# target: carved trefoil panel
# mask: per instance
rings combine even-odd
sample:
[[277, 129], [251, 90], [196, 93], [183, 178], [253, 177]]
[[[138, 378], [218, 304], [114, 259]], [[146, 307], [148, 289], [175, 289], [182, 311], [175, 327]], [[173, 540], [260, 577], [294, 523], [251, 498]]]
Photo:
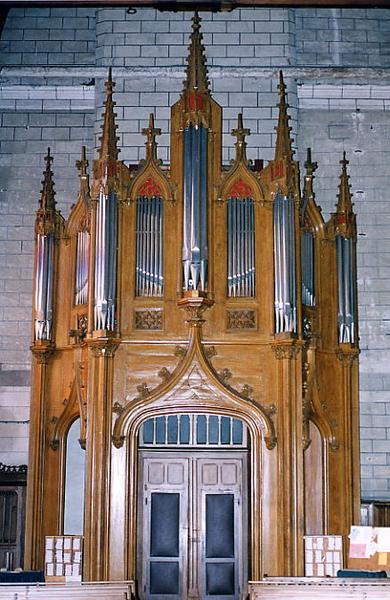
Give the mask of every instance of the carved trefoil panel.
[[150, 308], [146, 309], [138, 309], [134, 310], [134, 329], [138, 330], [157, 331], [161, 331], [163, 328], [163, 309], [159, 308]]
[[257, 327], [257, 317], [256, 310], [250, 309], [234, 309], [230, 310], [227, 310], [227, 330], [255, 330]]

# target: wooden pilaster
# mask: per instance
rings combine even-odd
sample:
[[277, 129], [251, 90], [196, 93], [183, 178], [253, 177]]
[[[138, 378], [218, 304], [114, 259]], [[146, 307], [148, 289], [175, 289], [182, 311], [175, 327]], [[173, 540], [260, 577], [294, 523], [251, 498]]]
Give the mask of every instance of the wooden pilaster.
[[114, 355], [118, 345], [117, 341], [108, 338], [90, 339], [91, 376], [89, 386], [87, 415], [88, 427], [86, 450], [86, 480], [84, 534], [84, 579], [88, 581], [103, 581], [109, 579], [109, 549], [110, 495], [111, 473], [110, 467], [111, 457], [112, 388]]
[[54, 351], [53, 347], [48, 341], [38, 342], [32, 347], [33, 358], [33, 384], [30, 411], [30, 432], [28, 482], [26, 508], [26, 527], [24, 568], [35, 570], [42, 569], [44, 564], [43, 514], [43, 507], [45, 472], [45, 460], [46, 400], [47, 368], [48, 362]]

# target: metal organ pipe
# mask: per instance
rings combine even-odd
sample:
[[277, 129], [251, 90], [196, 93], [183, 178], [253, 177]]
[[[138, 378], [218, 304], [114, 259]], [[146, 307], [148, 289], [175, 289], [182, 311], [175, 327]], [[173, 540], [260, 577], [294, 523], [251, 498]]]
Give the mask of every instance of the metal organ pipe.
[[38, 234], [37, 239], [37, 258], [35, 282], [35, 340], [51, 340], [52, 336], [53, 306], [53, 288], [54, 282], [53, 278], [54, 270], [54, 235], [50, 233], [47, 235]]
[[302, 273], [302, 301], [305, 306], [311, 307], [315, 306], [315, 296], [314, 263], [314, 236], [312, 232], [304, 231], [301, 237], [301, 251]]
[[95, 278], [94, 321], [94, 329], [105, 329], [111, 331], [115, 331], [116, 289], [117, 238], [117, 216], [118, 206], [117, 197], [115, 192], [106, 193], [102, 185], [97, 207], [96, 230]]
[[161, 197], [142, 197], [137, 198], [136, 217], [137, 228], [136, 231], [136, 296], [162, 296], [164, 279], [163, 270], [163, 201]]
[[86, 231], [80, 231], [77, 235], [76, 265], [76, 279], [75, 302], [76, 305], [82, 305], [87, 303], [88, 293], [88, 278], [89, 256], [90, 234]]
[[339, 343], [355, 343], [356, 339], [355, 330], [356, 306], [355, 307], [356, 289], [354, 243], [352, 238], [348, 238], [338, 235], [336, 239], [337, 274], [338, 284], [338, 335]]
[[228, 239], [228, 296], [231, 297], [239, 296], [244, 297], [253, 297], [255, 293], [254, 239], [254, 204], [251, 198], [240, 199], [234, 198], [229, 198], [227, 203]]
[[200, 124], [195, 126], [191, 125], [184, 130], [184, 199], [183, 222], [183, 246], [182, 251], [183, 273], [183, 290], [194, 290], [205, 291], [207, 286], [207, 269], [208, 259], [207, 236], [207, 151], [208, 133], [206, 128]]
[[297, 325], [296, 320], [296, 282], [295, 259], [295, 238], [294, 215], [294, 202], [292, 198], [288, 197], [283, 197], [279, 192], [275, 198], [273, 211], [274, 219], [274, 256], [275, 286], [274, 290], [275, 296], [274, 300], [275, 312], [275, 333], [292, 332], [296, 332]]

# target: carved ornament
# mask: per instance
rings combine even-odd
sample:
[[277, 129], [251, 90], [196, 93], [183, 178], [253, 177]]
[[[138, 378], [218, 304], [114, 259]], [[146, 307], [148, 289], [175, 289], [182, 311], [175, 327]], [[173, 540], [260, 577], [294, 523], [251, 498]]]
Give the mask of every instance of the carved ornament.
[[154, 308], [150, 309], [138, 309], [134, 310], [134, 329], [139, 330], [155, 331], [163, 329], [163, 309], [159, 308]]
[[256, 329], [256, 310], [227, 310], [227, 330], [245, 330]]
[[138, 191], [139, 195], [144, 196], [151, 197], [155, 196], [157, 197], [161, 197], [162, 195], [162, 191], [161, 189], [155, 181], [155, 180], [150, 177], [141, 185], [141, 186]]

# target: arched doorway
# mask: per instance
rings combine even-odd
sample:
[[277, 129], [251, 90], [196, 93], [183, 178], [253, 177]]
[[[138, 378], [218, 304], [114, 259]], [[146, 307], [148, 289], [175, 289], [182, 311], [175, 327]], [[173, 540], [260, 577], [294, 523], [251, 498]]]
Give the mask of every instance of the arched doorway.
[[239, 419], [221, 414], [188, 414], [161, 415], [147, 419], [140, 427], [138, 439], [139, 474], [138, 497], [138, 575], [140, 597], [144, 600], [181, 600], [185, 598], [208, 600], [238, 600], [246, 595], [248, 552], [248, 435], [246, 425]]

